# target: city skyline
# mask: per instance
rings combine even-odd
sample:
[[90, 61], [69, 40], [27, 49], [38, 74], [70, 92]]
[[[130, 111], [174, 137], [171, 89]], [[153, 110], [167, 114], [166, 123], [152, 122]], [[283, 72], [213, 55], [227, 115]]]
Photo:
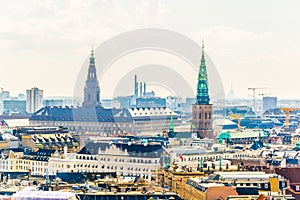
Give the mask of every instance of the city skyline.
[[[80, 68], [89, 55], [89, 49], [93, 43], [95, 47], [108, 39], [123, 32], [146, 27], [157, 27], [175, 31], [183, 34], [200, 44], [203, 36], [205, 40], [207, 53], [216, 66], [222, 79], [226, 95], [232, 86], [235, 91], [236, 96], [246, 98], [251, 94], [247, 87], [266, 87], [271, 90], [273, 95], [282, 98], [300, 98], [299, 94], [295, 93], [298, 89], [293, 80], [297, 79], [297, 66], [300, 61], [298, 57], [300, 50], [296, 39], [299, 29], [296, 25], [299, 14], [294, 10], [299, 2], [293, 1], [286, 5], [278, 1], [272, 1], [272, 6], [268, 1], [264, 2], [253, 1], [247, 4], [236, 1], [223, 2], [217, 1], [201, 5], [198, 1], [195, 6], [183, 5], [176, 1], [146, 1], [138, 3], [116, 1], [88, 2], [82, 7], [80, 2], [71, 2], [65, 1], [44, 3], [37, 1], [31, 1], [15, 6], [15, 2], [7, 2], [7, 5], [2, 7], [0, 47], [0, 52], [3, 56], [0, 63], [6, 76], [1, 76], [0, 86], [6, 90], [11, 91], [13, 96], [35, 86], [45, 90], [45, 96], [72, 96], [76, 78]], [[249, 19], [250, 13], [255, 13], [255, 17]], [[109, 84], [100, 80], [100, 85]], [[199, 51], [199, 65], [201, 55]], [[213, 4], [218, 3], [218, 8]], [[109, 95], [102, 93], [104, 97]], [[100, 12], [91, 12], [96, 10]]]

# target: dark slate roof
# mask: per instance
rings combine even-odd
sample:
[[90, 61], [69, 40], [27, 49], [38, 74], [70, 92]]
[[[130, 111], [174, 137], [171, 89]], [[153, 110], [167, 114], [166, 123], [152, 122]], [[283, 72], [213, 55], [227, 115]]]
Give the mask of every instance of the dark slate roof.
[[168, 134], [168, 137], [171, 138], [176, 138], [180, 139], [185, 138], [190, 138], [192, 137], [192, 133], [190, 131], [184, 132], [171, 132], [171, 130]]
[[64, 107], [53, 107], [47, 106], [43, 108], [34, 113], [30, 118], [30, 120], [53, 121], [76, 121], [103, 122], [132, 122], [132, 118], [129, 111], [126, 109], [108, 109], [100, 107], [80, 107], [76, 108]]
[[0, 152], [8, 151], [19, 152], [24, 152], [24, 148], [8, 148], [6, 149], [1, 149]]
[[250, 148], [253, 150], [255, 150], [259, 149], [263, 147], [263, 143], [260, 141], [255, 141]]
[[88, 151], [86, 147], [84, 147], [77, 153], [80, 154], [84, 154], [93, 155], [89, 152], [91, 151]]
[[106, 143], [103, 142], [101, 143], [88, 142], [78, 153], [79, 154], [91, 154], [93, 155], [98, 154], [99, 148], [101, 149], [99, 150], [104, 150], [110, 146], [110, 144], [108, 142]]
[[72, 183], [84, 183], [86, 179], [82, 173], [76, 172], [57, 172], [56, 177], [60, 178], [63, 182]]
[[148, 153], [153, 153], [162, 151], [162, 145], [158, 144], [129, 144], [117, 143], [116, 146], [121, 149], [124, 150], [126, 149], [129, 154], [136, 154], [140, 153], [144, 154], [145, 153], [150, 154]]
[[96, 178], [103, 179], [108, 176], [109, 177], [115, 178], [117, 177], [117, 173], [115, 172], [85, 172], [83, 173], [86, 178], [91, 181], [97, 180], [96, 179]]
[[239, 195], [256, 195], [260, 194], [258, 192], [258, 188], [248, 187], [236, 187], [236, 190]]
[[16, 172], [18, 171], [14, 172], [10, 171], [11, 172], [2, 172], [3, 176], [7, 176], [9, 175], [11, 179], [21, 179], [25, 177], [25, 176], [29, 176], [30, 175], [29, 172]]
[[144, 144], [140, 144], [120, 143], [112, 143], [114, 142], [108, 143], [97, 143], [89, 142], [80, 152], [83, 154], [97, 154], [99, 149], [104, 150], [112, 145], [116, 145], [116, 147], [124, 151], [127, 150], [127, 151], [130, 156], [139, 157], [157, 158], [160, 157], [160, 156], [163, 151], [162, 145], [160, 144], [150, 144], [152, 143]]
[[49, 157], [50, 157], [52, 156], [50, 155], [55, 153], [55, 150], [44, 149], [40, 149], [36, 152], [30, 152], [26, 153], [23, 157], [23, 159], [31, 160], [44, 161], [48, 161]]

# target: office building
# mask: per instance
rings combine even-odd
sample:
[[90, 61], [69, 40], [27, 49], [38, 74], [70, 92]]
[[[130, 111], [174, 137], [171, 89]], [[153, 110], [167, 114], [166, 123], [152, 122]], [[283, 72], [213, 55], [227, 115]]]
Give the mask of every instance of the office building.
[[26, 90], [26, 109], [27, 113], [33, 113], [37, 111], [38, 110], [43, 107], [43, 90], [40, 90], [36, 87], [33, 88], [29, 90]]

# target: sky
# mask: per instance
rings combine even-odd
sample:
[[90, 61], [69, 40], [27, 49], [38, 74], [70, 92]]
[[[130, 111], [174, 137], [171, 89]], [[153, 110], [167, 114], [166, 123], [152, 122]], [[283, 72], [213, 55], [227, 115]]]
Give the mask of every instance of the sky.
[[[83, 64], [89, 56], [92, 44], [96, 47], [112, 37], [124, 32], [142, 28], [159, 28], [171, 30], [183, 34], [200, 44], [202, 39], [205, 38], [205, 50], [216, 67], [222, 80], [225, 94], [233, 87], [236, 96], [245, 98], [250, 95], [249, 87], [263, 87], [268, 88], [260, 93], [269, 93], [280, 98], [300, 98], [300, 87], [298, 83], [300, 71], [300, 42], [298, 38], [300, 34], [300, 14], [297, 10], [300, 6], [300, 1], [256, 0], [247, 1], [233, 0], [213, 0], [209, 1], [195, 0], [186, 1], [174, 0], [144, 0], [140, 1], [128, 0], [59, 0], [55, 1], [23, 0], [2, 1], [0, 9], [0, 86], [15, 95], [35, 86], [44, 90], [44, 96], [72, 96], [76, 79]], [[104, 90], [101, 95], [109, 96], [108, 92]], [[100, 81], [100, 86], [109, 84]]]

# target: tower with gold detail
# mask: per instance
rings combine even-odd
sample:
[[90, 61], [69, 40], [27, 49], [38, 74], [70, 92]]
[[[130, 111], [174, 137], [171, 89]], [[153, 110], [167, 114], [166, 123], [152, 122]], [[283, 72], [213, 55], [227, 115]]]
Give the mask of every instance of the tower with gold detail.
[[84, 98], [83, 107], [101, 107], [100, 96], [100, 92], [99, 83], [97, 79], [97, 76], [95, 64], [94, 52], [92, 48], [91, 52], [89, 64], [87, 79], [85, 84], [84, 93]]
[[199, 72], [198, 75], [197, 92], [196, 99], [196, 103], [192, 105], [192, 125], [191, 130], [194, 135], [197, 135], [198, 138], [204, 138], [207, 136], [212, 136], [213, 131], [212, 130], [212, 104], [210, 104], [210, 99], [208, 89], [208, 78], [205, 60], [204, 51], [204, 43], [202, 40], [202, 55]]

